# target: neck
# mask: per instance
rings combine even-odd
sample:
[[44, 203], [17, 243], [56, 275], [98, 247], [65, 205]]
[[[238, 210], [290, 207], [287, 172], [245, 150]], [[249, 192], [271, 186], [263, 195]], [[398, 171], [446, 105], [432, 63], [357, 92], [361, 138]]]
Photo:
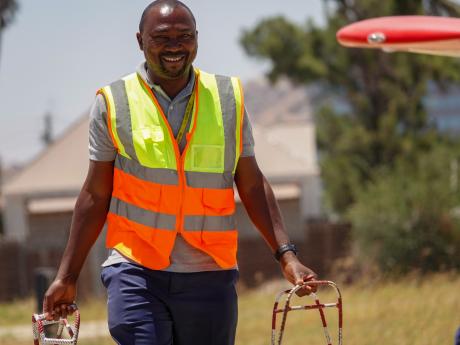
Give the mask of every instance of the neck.
[[189, 80], [192, 69], [193, 68], [189, 68], [189, 71], [182, 76], [176, 79], [164, 79], [153, 74], [151, 70], [147, 66], [147, 73], [151, 81], [156, 84], [160, 86], [167, 95], [172, 99], [183, 89], [184, 89], [187, 84]]

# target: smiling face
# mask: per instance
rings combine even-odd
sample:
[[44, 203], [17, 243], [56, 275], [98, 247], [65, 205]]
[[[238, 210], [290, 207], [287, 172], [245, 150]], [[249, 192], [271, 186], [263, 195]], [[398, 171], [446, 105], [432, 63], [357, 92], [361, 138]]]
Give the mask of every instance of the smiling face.
[[151, 76], [155, 82], [160, 82], [163, 80], [170, 80], [188, 78], [191, 65], [195, 58], [197, 53], [197, 33], [194, 19], [189, 11], [182, 6], [173, 6], [167, 3], [152, 7], [146, 15], [140, 33], [136, 34], [140, 48], [144, 53]]

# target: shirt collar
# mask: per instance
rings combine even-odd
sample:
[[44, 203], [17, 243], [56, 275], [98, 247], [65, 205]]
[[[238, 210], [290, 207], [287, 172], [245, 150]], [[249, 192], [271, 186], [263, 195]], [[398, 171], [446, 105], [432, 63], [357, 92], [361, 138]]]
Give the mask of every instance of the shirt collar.
[[[147, 72], [147, 67], [146, 62], [142, 62], [137, 68], [137, 72], [140, 76], [147, 84], [149, 87], [171, 102], [172, 101], [163, 89], [158, 84], [154, 84], [150, 79]], [[184, 88], [178, 94], [175, 98], [176, 99], [190, 96], [192, 94], [195, 81], [195, 73], [192, 66], [193, 72], [188, 82]]]

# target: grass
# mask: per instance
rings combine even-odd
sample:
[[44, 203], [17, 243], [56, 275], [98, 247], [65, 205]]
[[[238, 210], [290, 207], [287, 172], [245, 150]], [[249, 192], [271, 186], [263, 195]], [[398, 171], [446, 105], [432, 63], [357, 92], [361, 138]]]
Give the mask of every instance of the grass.
[[[0, 327], [19, 325], [31, 323], [31, 317], [36, 308], [35, 299], [30, 298], [23, 300], [16, 301], [9, 303], [0, 303]], [[107, 315], [106, 311], [105, 300], [97, 300], [95, 299], [87, 301], [81, 305], [79, 307], [81, 314], [84, 315], [84, 320], [88, 321], [105, 320]]]
[[[96, 337], [98, 338], [84, 339], [78, 339], [78, 345], [114, 345], [115, 343], [111, 338], [105, 337]], [[0, 343], [3, 345], [29, 345], [33, 343], [32, 337], [31, 336], [30, 340], [24, 341], [20, 341], [16, 339], [0, 338]]]
[[[382, 344], [403, 345], [415, 345], [452, 344], [455, 330], [460, 326], [460, 275], [446, 274], [439, 274], [423, 278], [417, 277], [406, 278], [395, 281], [383, 281], [376, 283], [360, 283], [349, 286], [341, 286], [344, 304], [344, 345], [378, 345]], [[237, 345], [270, 345], [271, 311], [276, 293], [286, 285], [282, 283], [271, 283], [261, 289], [242, 292], [240, 296], [239, 313], [239, 322], [237, 334]], [[317, 311], [298, 311], [289, 313], [283, 345], [318, 344], [326, 344]], [[30, 324], [30, 311], [34, 307], [31, 299], [10, 304], [0, 304], [0, 325]], [[106, 316], [105, 311], [105, 302], [97, 300], [81, 305], [81, 312], [83, 316], [82, 329], [88, 320], [104, 320]], [[109, 338], [96, 338], [92, 339], [80, 339], [79, 345], [99, 345], [114, 344]], [[332, 309], [327, 311], [330, 324], [330, 331], [334, 338], [333, 344], [337, 344], [336, 339], [336, 311]], [[0, 343], [4, 345], [21, 345], [30, 344], [30, 340], [23, 341], [0, 337]], [[334, 295], [325, 291], [320, 291], [319, 295], [322, 301], [334, 301]], [[309, 301], [304, 297], [299, 303]]]
[[[396, 345], [415, 345], [453, 344], [454, 332], [460, 325], [460, 276], [444, 274], [421, 278], [410, 278], [373, 284], [358, 284], [342, 287], [344, 306], [344, 344], [361, 345], [391, 344]], [[263, 292], [252, 291], [240, 299], [240, 312], [238, 335], [238, 344], [264, 345], [269, 344], [271, 315], [268, 311], [272, 308], [273, 292], [269, 290]], [[289, 345], [312, 344], [325, 344], [324, 337], [318, 313], [314, 311], [298, 311], [289, 313], [283, 344]], [[328, 313], [331, 321], [330, 330], [335, 335], [333, 344], [337, 344], [336, 333], [335, 310], [329, 309]], [[333, 301], [333, 294], [319, 294], [321, 299]]]
[[4, 327], [7, 326], [30, 323], [31, 321], [31, 314], [35, 309], [35, 305], [33, 299], [29, 298], [30, 299], [16, 301], [9, 303], [0, 303], [0, 326]]

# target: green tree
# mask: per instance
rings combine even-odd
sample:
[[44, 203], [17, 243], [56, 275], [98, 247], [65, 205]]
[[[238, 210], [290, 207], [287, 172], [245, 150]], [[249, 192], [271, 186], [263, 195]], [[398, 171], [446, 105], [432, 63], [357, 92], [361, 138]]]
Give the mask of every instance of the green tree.
[[353, 230], [359, 249], [358, 255], [376, 262], [383, 271], [404, 273], [409, 270], [418, 269], [424, 272], [453, 269], [460, 269], [460, 252], [459, 163], [460, 151], [458, 145], [453, 150], [454, 142], [437, 144], [428, 151], [420, 154], [414, 161], [398, 160], [392, 170], [380, 171], [376, 181], [368, 184], [365, 189], [360, 191], [356, 203], [350, 208], [349, 215], [353, 225]]
[[304, 26], [293, 23], [282, 17], [276, 17], [263, 20], [253, 28], [242, 33], [241, 42], [247, 54], [253, 57], [270, 61], [271, 68], [267, 75], [272, 82], [283, 76], [299, 84], [320, 83], [324, 89], [342, 97], [348, 105], [348, 110], [340, 113], [332, 106], [324, 105], [318, 112], [317, 122], [319, 146], [322, 154], [321, 165], [326, 199], [333, 210], [342, 214], [355, 202], [358, 191], [376, 178], [379, 170], [393, 165], [399, 158], [412, 159], [420, 152], [428, 150], [437, 139], [438, 135], [427, 118], [423, 103], [429, 80], [444, 89], [460, 80], [460, 63], [454, 59], [402, 53], [387, 54], [377, 50], [345, 49], [336, 42], [335, 33], [344, 25], [363, 19], [388, 15], [430, 14], [460, 16], [459, 6], [454, 1], [390, 0], [324, 0], [326, 12], [326, 23], [324, 27], [319, 27], [309, 20]]
[[18, 4], [17, 4], [16, 0], [0, 0], [0, 53], [1, 51], [1, 45], [2, 33], [5, 28], [11, 23], [18, 8]]

